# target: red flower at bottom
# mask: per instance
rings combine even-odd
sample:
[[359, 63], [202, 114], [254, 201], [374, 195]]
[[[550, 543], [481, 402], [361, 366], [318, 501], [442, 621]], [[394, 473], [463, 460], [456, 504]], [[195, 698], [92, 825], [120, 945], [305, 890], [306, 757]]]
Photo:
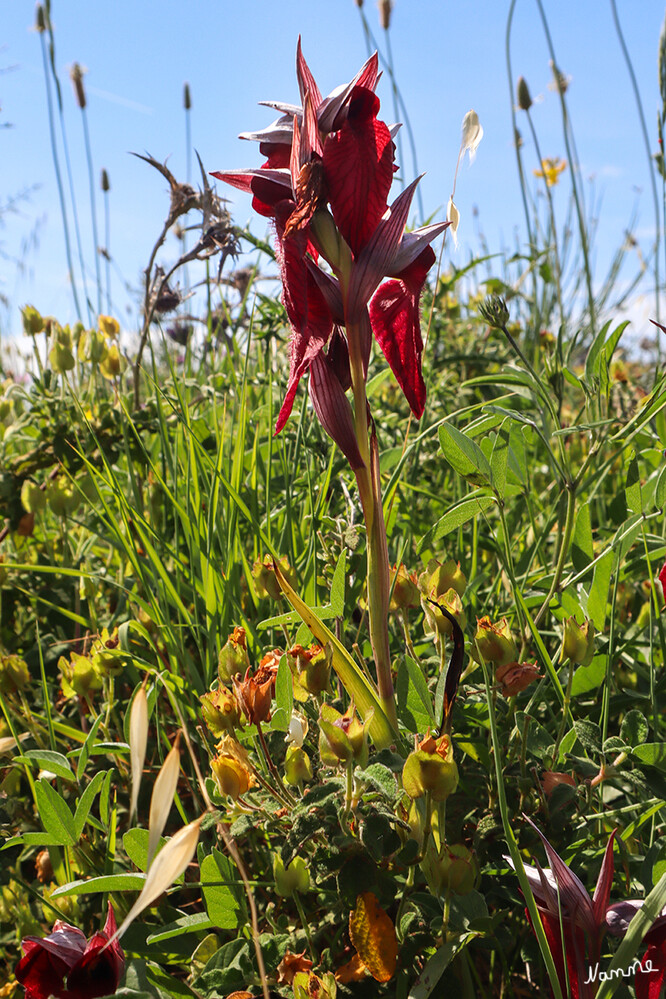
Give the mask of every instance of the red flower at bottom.
[[110, 903], [104, 930], [97, 932], [87, 941], [83, 931], [60, 920], [55, 921], [53, 932], [44, 938], [26, 937], [22, 942], [24, 954], [16, 968], [16, 979], [24, 986], [26, 999], [49, 999], [52, 995], [56, 999], [95, 999], [115, 993], [125, 966], [124, 954], [117, 940], [104, 951], [105, 946], [116, 931], [116, 923]]

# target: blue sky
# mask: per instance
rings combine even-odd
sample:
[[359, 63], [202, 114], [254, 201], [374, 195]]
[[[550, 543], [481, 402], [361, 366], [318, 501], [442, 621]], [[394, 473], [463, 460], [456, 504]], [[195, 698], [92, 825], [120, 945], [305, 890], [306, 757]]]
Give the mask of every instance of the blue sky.
[[[88, 69], [85, 81], [96, 186], [103, 167], [110, 176], [111, 252], [125, 280], [136, 287], [168, 208], [165, 180], [129, 152], [149, 152], [185, 180], [186, 154], [183, 84], [189, 82], [192, 96], [192, 141], [208, 171], [260, 164], [257, 146], [237, 140], [238, 133], [268, 125], [274, 113], [256, 105], [262, 99], [298, 100], [294, 66], [297, 36], [302, 35], [304, 52], [324, 94], [353, 75], [368, 54], [355, 0], [248, 0], [243, 4], [212, 0], [115, 0], [111, 3], [53, 0], [52, 16], [78, 210], [90, 272], [93, 265], [88, 185], [80, 111], [75, 103], [67, 70], [76, 61]], [[461, 267], [479, 248], [479, 228], [493, 252], [526, 239], [512, 137], [505, 40], [509, 0], [395, 0], [390, 37], [395, 70], [415, 135], [425, 215], [443, 217], [451, 190], [464, 113], [474, 107], [486, 131], [474, 164], [462, 166], [455, 199], [461, 215], [458, 250], [449, 239], [444, 254]], [[19, 307], [29, 302], [66, 322], [74, 319], [50, 146], [40, 41], [34, 30], [34, 4], [21, 0], [3, 4], [0, 58], [0, 126], [1, 160], [0, 291], [10, 305], [0, 308], [0, 334], [4, 337], [20, 331]], [[635, 234], [645, 255], [654, 237], [654, 215], [645, 148], [629, 79], [607, 0], [543, 0], [558, 63], [571, 80], [567, 96], [584, 179], [593, 178], [595, 197], [601, 203], [596, 255], [600, 276], [618, 245], [635, 206], [638, 213]], [[513, 74], [525, 76], [535, 102], [532, 112], [543, 156], [565, 156], [558, 96], [550, 88], [550, 57], [535, 0], [516, 0], [511, 43]], [[660, 103], [657, 63], [659, 35], [664, 15], [663, 0], [615, 0], [642, 99], [653, 153], [657, 150], [656, 118]], [[138, 306], [113, 270], [113, 309], [128, 330], [137, 329]], [[238, 192], [228, 190], [232, 211], [239, 224], [252, 219], [250, 205]], [[378, 89], [385, 121], [396, 121], [386, 74]], [[651, 282], [644, 282], [645, 301], [634, 302], [632, 314], [640, 328], [650, 310]], [[364, 11], [384, 53], [385, 42], [374, 3], [366, 0]], [[565, 175], [552, 193], [563, 217], [569, 190]], [[537, 166], [536, 155], [523, 120], [526, 164]], [[405, 143], [405, 178], [412, 179], [414, 169]], [[176, 243], [165, 246], [165, 260], [175, 260]], [[265, 234], [264, 220], [254, 218], [254, 232]], [[97, 187], [100, 227], [103, 204]], [[19, 194], [12, 211], [5, 208]]]

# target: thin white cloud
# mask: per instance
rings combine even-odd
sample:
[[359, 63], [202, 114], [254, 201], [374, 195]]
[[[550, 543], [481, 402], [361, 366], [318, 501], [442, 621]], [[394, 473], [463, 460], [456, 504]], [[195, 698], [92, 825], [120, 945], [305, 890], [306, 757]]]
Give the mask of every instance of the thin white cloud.
[[154, 114], [154, 109], [138, 102], [132, 100], [113, 93], [90, 86], [86, 82], [86, 88], [87, 92], [93, 95], [109, 102], [114, 103], [143, 114], [150, 115]]

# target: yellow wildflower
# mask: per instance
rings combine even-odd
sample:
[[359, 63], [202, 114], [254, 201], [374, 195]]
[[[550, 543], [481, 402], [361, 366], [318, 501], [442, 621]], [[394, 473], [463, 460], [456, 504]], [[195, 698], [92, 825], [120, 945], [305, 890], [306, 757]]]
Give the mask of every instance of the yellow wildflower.
[[534, 170], [533, 172], [536, 177], [540, 177], [545, 179], [547, 187], [555, 186], [559, 181], [559, 176], [567, 167], [566, 161], [557, 157], [555, 158], [546, 158], [541, 161], [541, 170]]

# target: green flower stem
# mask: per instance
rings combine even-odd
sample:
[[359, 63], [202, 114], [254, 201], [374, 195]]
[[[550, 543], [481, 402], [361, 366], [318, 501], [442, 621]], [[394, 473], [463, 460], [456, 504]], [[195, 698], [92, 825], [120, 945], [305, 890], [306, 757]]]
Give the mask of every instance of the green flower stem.
[[501, 763], [503, 752], [499, 739], [493, 707], [492, 691], [488, 668], [481, 655], [479, 655], [485, 683], [497, 787], [496, 791], [505, 838], [514, 867], [529, 913], [532, 924], [546, 968], [555, 999], [563, 999], [563, 996], [553, 958], [533, 895], [525, 871], [521, 854], [510, 823]]
[[537, 626], [546, 612], [553, 596], [556, 592], [560, 584], [565, 566], [574, 525], [576, 505], [576, 485], [572, 482], [566, 482], [567, 506], [565, 520], [564, 531], [552, 582], [547, 595], [542, 604], [534, 620], [534, 625]]
[[557, 762], [560, 745], [565, 733], [567, 718], [569, 711], [574, 673], [574, 663], [569, 659], [568, 665], [569, 667], [569, 672], [562, 710], [562, 715], [553, 752], [553, 766]]
[[298, 910], [299, 916], [306, 938], [311, 959], [316, 966], [320, 962], [314, 947], [310, 932], [308, 920], [304, 910], [302, 902], [298, 891], [294, 891], [293, 897]]
[[354, 406], [355, 431], [360, 455], [364, 463], [355, 473], [362, 505], [367, 534], [367, 589], [370, 638], [376, 670], [378, 691], [387, 717], [397, 730], [397, 716], [392, 678], [388, 626], [388, 610], [390, 586], [388, 553], [380, 484], [378, 444], [373, 430], [372, 437], [368, 432], [368, 412], [364, 370], [361, 352], [361, 332], [358, 325], [350, 322], [347, 326]]

